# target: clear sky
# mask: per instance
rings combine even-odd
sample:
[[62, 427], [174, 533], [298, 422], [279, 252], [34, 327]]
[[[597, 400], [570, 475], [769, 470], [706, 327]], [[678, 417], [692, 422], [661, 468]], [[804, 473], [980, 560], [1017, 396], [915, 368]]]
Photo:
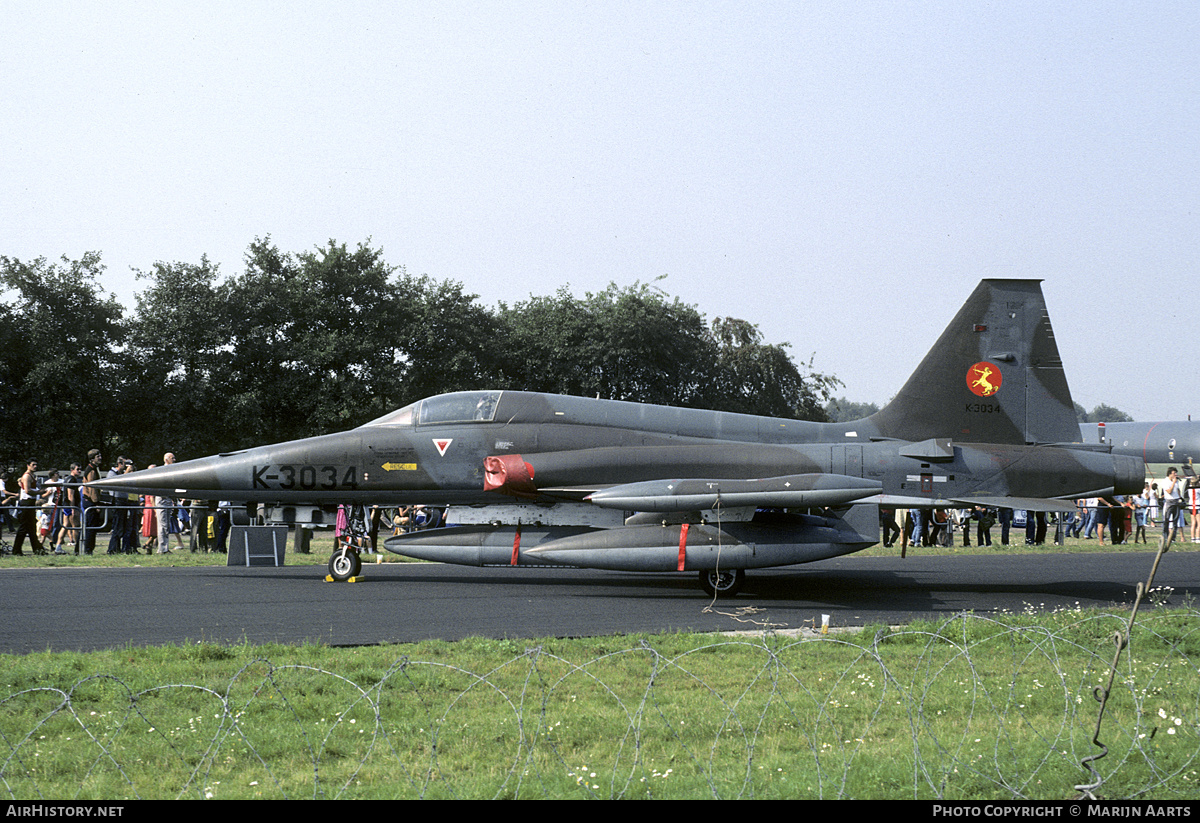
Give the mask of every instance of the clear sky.
[[107, 266], [104, 285], [131, 309], [140, 283], [131, 273], [160, 261], [198, 262], [203, 253], [232, 276], [253, 237], [269, 235], [286, 252], [367, 240], [411, 273], [459, 281], [488, 306], [568, 287], [577, 294], [667, 276], [659, 285], [707, 315], [746, 318], [817, 370], [839, 376], [851, 400], [882, 403], [894, 394], [981, 277], [1041, 277], [1074, 397], [1087, 408], [1106, 402], [1142, 420], [1200, 418], [1197, 319], [1200, 172], [1200, 2], [686, 2], [241, 2], [151, 3], [6, 0], [0, 8], [0, 254], [27, 259], [100, 251]]

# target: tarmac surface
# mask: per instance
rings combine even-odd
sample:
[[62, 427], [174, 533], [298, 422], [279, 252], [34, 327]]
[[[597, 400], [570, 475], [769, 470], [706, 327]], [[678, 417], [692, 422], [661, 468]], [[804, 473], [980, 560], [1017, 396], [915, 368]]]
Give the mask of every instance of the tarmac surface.
[[[741, 595], [714, 603], [699, 589], [696, 574], [658, 575], [555, 568], [482, 568], [414, 563], [364, 564], [363, 579], [353, 583], [324, 583], [325, 566], [130, 568], [49, 568], [0, 570], [0, 652], [17, 653], [176, 644], [192, 641], [318, 643], [340, 646], [468, 637], [525, 638], [604, 635], [641, 632], [761, 630], [763, 625], [792, 630], [818, 625], [826, 613], [833, 628], [874, 623], [903, 624], [918, 618], [949, 618], [963, 610], [982, 614], [1082, 607], [1127, 609], [1151, 570], [1154, 552], [1011, 555], [996, 551], [992, 554], [948, 557], [847, 557], [783, 569], [749, 571]], [[1200, 552], [1174, 551], [1163, 557], [1154, 586], [1173, 588], [1168, 605], [1181, 605], [1200, 594]]]

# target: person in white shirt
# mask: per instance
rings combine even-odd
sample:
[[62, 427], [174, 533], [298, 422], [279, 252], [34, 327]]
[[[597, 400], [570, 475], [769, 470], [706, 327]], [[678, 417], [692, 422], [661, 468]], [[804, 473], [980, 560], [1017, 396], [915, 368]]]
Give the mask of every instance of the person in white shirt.
[[1182, 511], [1184, 500], [1184, 494], [1187, 483], [1186, 479], [1178, 477], [1176, 467], [1170, 467], [1163, 487], [1164, 495], [1164, 507], [1162, 545], [1169, 547], [1175, 537], [1178, 527], [1178, 521]]

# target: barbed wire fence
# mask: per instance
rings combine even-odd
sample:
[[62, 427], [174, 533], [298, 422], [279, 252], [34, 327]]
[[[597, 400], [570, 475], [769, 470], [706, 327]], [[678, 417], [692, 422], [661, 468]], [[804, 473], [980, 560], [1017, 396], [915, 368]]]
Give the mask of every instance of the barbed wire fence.
[[[125, 677], [83, 674], [69, 686], [19, 689], [0, 700], [0, 786], [11, 799], [72, 799], [249, 797], [304, 798], [760, 797], [1065, 798], [1092, 776], [1082, 762], [1096, 754], [1097, 705], [1092, 692], [1110, 678], [1111, 636], [1129, 619], [1127, 614], [1060, 614], [1055, 629], [963, 613], [932, 629], [883, 630], [872, 636], [787, 636], [771, 633], [717, 639], [683, 652], [664, 652], [645, 640], [573, 662], [542, 647], [518, 648], [501, 664], [476, 669], [445, 659], [397, 659], [382, 673], [348, 665], [341, 671], [256, 658], [222, 680], [135, 687]], [[1196, 797], [1200, 751], [1200, 679], [1196, 659], [1200, 614], [1190, 604], [1143, 615], [1107, 695], [1104, 758], [1091, 765], [1100, 779], [1091, 790], [1099, 797]], [[1163, 603], [1171, 593], [1161, 589], [1149, 596]], [[212, 645], [201, 654], [230, 654]]]

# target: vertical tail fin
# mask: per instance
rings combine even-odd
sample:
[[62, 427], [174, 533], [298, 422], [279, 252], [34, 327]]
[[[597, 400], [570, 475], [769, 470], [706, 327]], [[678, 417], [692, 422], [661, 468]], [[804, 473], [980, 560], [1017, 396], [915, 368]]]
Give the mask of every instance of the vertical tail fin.
[[948, 436], [967, 442], [1014, 444], [1077, 442], [1080, 436], [1074, 406], [1054, 337], [1039, 280], [1008, 280], [988, 279], [981, 282], [894, 399], [870, 419], [883, 437], [915, 441]]

